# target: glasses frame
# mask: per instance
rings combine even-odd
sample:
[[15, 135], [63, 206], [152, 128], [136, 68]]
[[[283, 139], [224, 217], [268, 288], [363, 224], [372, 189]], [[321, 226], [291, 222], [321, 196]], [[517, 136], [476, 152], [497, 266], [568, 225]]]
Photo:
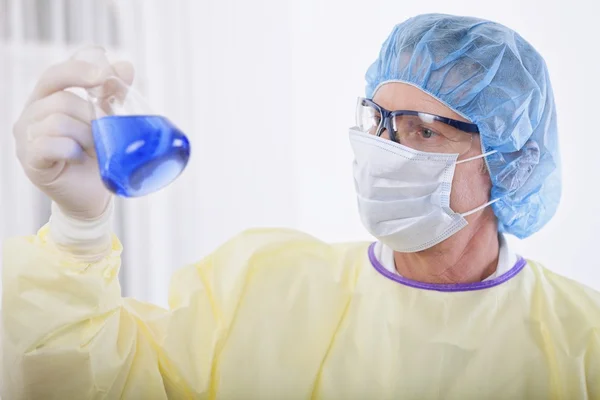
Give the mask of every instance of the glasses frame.
[[[390, 111], [380, 106], [371, 99], [359, 97], [358, 100], [357, 111], [359, 106], [369, 106], [374, 108], [381, 114], [381, 120], [377, 129], [376, 136], [381, 137], [385, 129], [394, 134], [389, 136], [391, 140], [397, 143], [400, 143], [397, 137], [397, 132], [394, 128], [393, 121], [395, 117], [402, 116], [417, 116], [422, 119], [440, 122], [467, 133], [474, 134], [479, 134], [479, 129], [477, 125], [473, 123], [465, 122], [449, 118], [423, 112], [408, 110], [396, 110]], [[357, 112], [356, 124], [359, 124]]]

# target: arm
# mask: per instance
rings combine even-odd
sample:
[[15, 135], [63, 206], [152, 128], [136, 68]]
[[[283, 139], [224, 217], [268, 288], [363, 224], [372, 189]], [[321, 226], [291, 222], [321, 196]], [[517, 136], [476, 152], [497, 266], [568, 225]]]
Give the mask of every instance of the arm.
[[42, 228], [36, 236], [11, 239], [5, 245], [3, 265], [3, 299], [2, 320], [4, 328], [3, 342], [3, 398], [12, 399], [31, 398], [58, 399], [113, 398], [142, 398], [146, 399], [183, 398], [208, 393], [213, 355], [220, 329], [210, 298], [210, 290], [203, 284], [199, 268], [191, 267], [180, 270], [173, 279], [169, 310], [121, 297], [118, 276], [121, 248], [117, 238], [112, 238], [108, 251], [95, 261], [88, 262], [64, 249], [51, 238], [58, 235], [48, 232], [51, 225]]
[[35, 236], [10, 240], [6, 243], [3, 262], [2, 353], [2, 389], [4, 399], [47, 399], [130, 398], [153, 399], [189, 397], [189, 393], [207, 393], [210, 368], [217, 328], [207, 289], [200, 280], [196, 267], [181, 271], [174, 282], [179, 297], [170, 311], [122, 298], [117, 277], [120, 264], [121, 245], [110, 233], [111, 196], [100, 179], [91, 126], [93, 116], [88, 103], [66, 89], [73, 87], [94, 88], [103, 83], [107, 73], [117, 73], [126, 83], [133, 80], [133, 67], [127, 63], [117, 63], [110, 72], [79, 60], [71, 59], [50, 67], [42, 74], [13, 129], [18, 157], [26, 174], [33, 184], [54, 201], [51, 222]]

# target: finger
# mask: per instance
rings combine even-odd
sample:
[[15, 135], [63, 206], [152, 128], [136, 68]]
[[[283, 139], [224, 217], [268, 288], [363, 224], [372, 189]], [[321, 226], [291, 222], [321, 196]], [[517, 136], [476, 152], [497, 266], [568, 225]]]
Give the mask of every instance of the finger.
[[73, 93], [65, 91], [58, 91], [31, 104], [23, 114], [21, 119], [28, 122], [33, 121], [40, 121], [53, 114], [64, 114], [88, 124], [94, 117], [91, 104], [77, 95]]
[[[62, 90], [53, 93], [32, 103], [26, 110], [21, 118], [24, 121], [38, 121], [43, 119], [52, 114], [59, 113], [66, 114], [87, 123], [91, 122], [94, 117], [92, 107], [88, 101], [73, 93]], [[127, 85], [132, 83], [134, 75], [134, 71], [131, 63], [123, 61], [113, 64], [114, 71]], [[103, 86], [107, 87], [106, 92], [117, 92], [119, 88], [111, 87], [114, 84], [113, 80], [108, 79]], [[125, 93], [118, 96], [125, 97]], [[125, 89], [121, 87], [121, 92]]]
[[91, 126], [88, 124], [64, 114], [52, 114], [43, 120], [31, 125], [27, 133], [27, 138], [29, 142], [33, 142], [37, 139], [44, 136], [51, 137], [67, 137], [73, 140], [84, 150], [90, 154], [93, 154], [94, 143]]
[[133, 83], [135, 72], [133, 65], [129, 62], [125, 61], [118, 61], [111, 65], [113, 69], [118, 76], [122, 80], [128, 85], [130, 85]]
[[81, 162], [84, 154], [83, 150], [76, 141], [68, 137], [57, 137], [43, 136], [34, 140], [29, 150], [28, 155], [29, 160], [27, 164], [36, 169], [46, 169], [52, 167], [55, 163], [63, 161], [68, 162]]
[[49, 67], [42, 75], [29, 98], [27, 104], [30, 104], [35, 101], [45, 97], [51, 94], [70, 87], [74, 87], [91, 88], [102, 83], [103, 71], [95, 65], [82, 61], [71, 59], [64, 62]]

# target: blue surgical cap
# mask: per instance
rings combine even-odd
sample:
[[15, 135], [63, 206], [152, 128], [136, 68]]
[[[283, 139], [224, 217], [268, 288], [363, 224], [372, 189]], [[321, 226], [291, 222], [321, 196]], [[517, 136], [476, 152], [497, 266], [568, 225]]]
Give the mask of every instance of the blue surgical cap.
[[555, 104], [547, 67], [541, 55], [517, 33], [500, 24], [476, 18], [436, 14], [427, 14], [412, 18], [396, 26], [383, 45], [378, 58], [368, 69], [366, 95], [372, 98], [378, 88], [387, 82], [402, 82], [418, 87], [479, 127], [483, 152], [497, 151], [486, 159], [492, 182], [491, 199], [498, 199], [492, 206], [499, 223], [499, 230], [524, 239], [542, 228], [554, 215], [559, 203], [561, 191], [560, 165]]

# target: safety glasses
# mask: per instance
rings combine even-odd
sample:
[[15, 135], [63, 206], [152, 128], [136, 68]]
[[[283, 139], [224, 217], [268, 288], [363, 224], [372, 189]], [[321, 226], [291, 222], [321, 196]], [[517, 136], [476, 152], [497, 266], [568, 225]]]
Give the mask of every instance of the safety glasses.
[[359, 98], [357, 103], [356, 116], [356, 125], [361, 131], [391, 140], [416, 150], [435, 153], [455, 153], [462, 155], [470, 150], [473, 134], [480, 133], [476, 124], [456, 120], [436, 115], [416, 111], [404, 110], [389, 111], [369, 99]]

